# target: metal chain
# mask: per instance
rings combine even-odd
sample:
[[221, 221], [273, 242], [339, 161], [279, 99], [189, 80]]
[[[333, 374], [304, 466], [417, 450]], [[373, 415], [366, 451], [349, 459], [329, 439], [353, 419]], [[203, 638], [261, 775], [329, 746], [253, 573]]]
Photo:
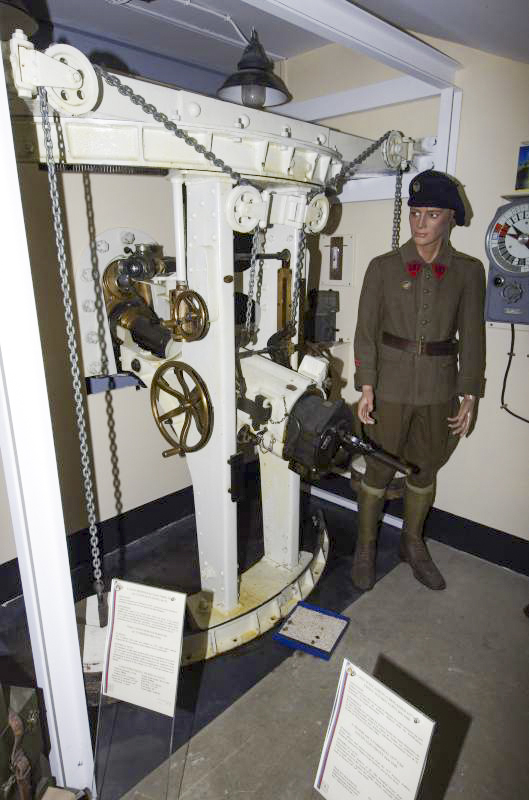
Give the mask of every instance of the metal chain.
[[[236, 182], [243, 185], [251, 185], [251, 182], [216, 156], [214, 152], [202, 145], [193, 137], [180, 128], [152, 104], [148, 103], [141, 95], [134, 93], [132, 87], [122, 83], [116, 75], [109, 74], [103, 66], [94, 64], [94, 69], [109, 86], [116, 88], [121, 95], [128, 97], [133, 104], [140, 106], [144, 113], [150, 116], [183, 141], [216, 167], [229, 176]], [[356, 167], [376, 151], [390, 136], [392, 131], [388, 131], [356, 157], [353, 161], [344, 163], [339, 173], [329, 180], [325, 188], [338, 190], [338, 185], [344, 178], [351, 177]], [[307, 205], [315, 194], [321, 190], [316, 189], [307, 196]]]
[[394, 201], [393, 228], [392, 231], [392, 249], [397, 250], [399, 246], [400, 236], [401, 217], [402, 205], [402, 176], [403, 174], [400, 168], [396, 173], [396, 177]]
[[[261, 257], [259, 260], [259, 269], [257, 274], [256, 291], [256, 299], [255, 297], [256, 306], [260, 306], [261, 298], [262, 288], [264, 273], [264, 261]], [[261, 253], [265, 253], [266, 241], [266, 229], [261, 230]]]
[[304, 228], [301, 227], [298, 234], [298, 244], [296, 266], [294, 278], [294, 284], [291, 305], [291, 325], [294, 326], [296, 324], [302, 271], [303, 271], [305, 252], [306, 236]]
[[[253, 297], [255, 282], [257, 258], [260, 242], [260, 233], [258, 225], [253, 233], [250, 264], [249, 281], [248, 288], [246, 310], [246, 315], [245, 330], [251, 337], [252, 331], [252, 319], [251, 321], [253, 302]], [[255, 314], [254, 316], [254, 323], [255, 321]]]
[[355, 172], [355, 168], [373, 154], [376, 150], [380, 148], [390, 135], [392, 131], [388, 131], [363, 151], [351, 162], [344, 163], [339, 173], [329, 180], [326, 186], [327, 189], [334, 189], [339, 192], [339, 185], [344, 179], [352, 176]]
[[107, 84], [117, 89], [120, 94], [129, 98], [132, 103], [141, 107], [144, 113], [151, 116], [168, 130], [183, 141], [219, 169], [228, 175], [236, 182], [243, 185], [249, 185], [250, 181], [242, 177], [240, 173], [234, 170], [221, 159], [192, 137], [170, 120], [167, 115], [159, 111], [154, 105], [149, 103], [139, 94], [135, 94], [132, 88], [122, 83], [116, 75], [110, 75], [101, 65], [93, 65], [94, 69], [104, 80]]
[[48, 175], [53, 221], [59, 266], [59, 274], [64, 306], [68, 349], [80, 450], [86, 509], [88, 518], [94, 581], [98, 595], [103, 592], [103, 586], [98, 531], [96, 520], [91, 461], [89, 451], [79, 363], [69, 277], [66, 259], [64, 236], [56, 167], [54, 159], [46, 88], [38, 88], [48, 171]]
[[[109, 360], [106, 336], [106, 327], [107, 323], [106, 310], [99, 268], [99, 259], [97, 248], [95, 219], [92, 192], [89, 173], [82, 173], [90, 252], [91, 270], [94, 292], [94, 299], [101, 360], [100, 373], [106, 375], [109, 371]], [[111, 388], [104, 392], [110, 458], [116, 513], [119, 517], [123, 511], [123, 499], [122, 495], [113, 398]], [[110, 385], [113, 386], [111, 378]]]

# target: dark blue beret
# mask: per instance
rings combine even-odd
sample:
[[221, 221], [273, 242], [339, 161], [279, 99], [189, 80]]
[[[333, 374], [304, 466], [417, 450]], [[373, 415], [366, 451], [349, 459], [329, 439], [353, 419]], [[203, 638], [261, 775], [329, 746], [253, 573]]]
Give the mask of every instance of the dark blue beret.
[[417, 175], [410, 183], [408, 205], [412, 207], [431, 207], [445, 209], [453, 209], [455, 213], [455, 221], [457, 225], [464, 225], [465, 219], [465, 208], [458, 189], [458, 184], [445, 173], [433, 170], [427, 170]]

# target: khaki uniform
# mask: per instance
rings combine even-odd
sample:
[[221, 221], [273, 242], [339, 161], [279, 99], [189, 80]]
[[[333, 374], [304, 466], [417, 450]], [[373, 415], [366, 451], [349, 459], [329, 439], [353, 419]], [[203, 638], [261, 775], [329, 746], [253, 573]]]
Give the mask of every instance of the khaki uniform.
[[[412, 239], [399, 249], [373, 259], [366, 273], [360, 299], [355, 342], [355, 387], [360, 391], [362, 385], [373, 385], [375, 393], [375, 417], [379, 422], [367, 430], [371, 438], [394, 455], [405, 458], [420, 467], [420, 472], [408, 480], [419, 487], [433, 482], [435, 474], [452, 452], [460, 437], [450, 435], [446, 418], [457, 413], [458, 395], [469, 394], [482, 397], [484, 388], [485, 346], [484, 306], [485, 290], [485, 275], [482, 262], [458, 251], [445, 242], [433, 264], [426, 264], [418, 254]], [[437, 355], [405, 351], [383, 343], [383, 333], [417, 342], [417, 352], [423, 343], [457, 340], [457, 354]], [[391, 470], [369, 459], [365, 482], [381, 489], [392, 477]]]

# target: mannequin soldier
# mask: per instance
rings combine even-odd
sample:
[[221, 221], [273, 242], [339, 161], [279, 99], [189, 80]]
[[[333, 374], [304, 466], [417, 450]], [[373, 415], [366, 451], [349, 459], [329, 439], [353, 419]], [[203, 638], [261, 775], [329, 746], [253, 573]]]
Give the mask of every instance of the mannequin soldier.
[[[485, 358], [484, 304], [485, 274], [480, 261], [453, 249], [448, 240], [452, 226], [465, 224], [465, 210], [456, 183], [444, 173], [429, 170], [418, 175], [411, 183], [409, 195], [411, 239], [399, 249], [373, 259], [366, 272], [360, 299], [355, 341], [355, 388], [362, 393], [356, 410], [361, 424], [373, 426], [368, 432], [374, 442], [390, 453], [417, 466], [419, 470], [407, 478], [404, 499], [404, 526], [400, 544], [400, 557], [409, 563], [416, 578], [431, 589], [443, 589], [446, 585], [423, 540], [423, 525], [434, 498], [436, 472], [449, 458], [460, 438], [469, 434], [474, 416], [476, 397], [483, 395]], [[385, 489], [395, 473], [391, 468], [367, 458], [366, 472], [358, 492], [358, 535], [353, 564], [353, 583], [363, 591], [374, 586], [377, 530], [384, 502]]]

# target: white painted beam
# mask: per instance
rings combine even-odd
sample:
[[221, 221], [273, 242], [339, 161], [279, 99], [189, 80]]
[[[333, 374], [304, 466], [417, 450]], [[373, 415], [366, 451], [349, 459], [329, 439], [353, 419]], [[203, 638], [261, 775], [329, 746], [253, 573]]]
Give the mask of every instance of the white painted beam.
[[279, 112], [284, 115], [301, 120], [313, 122], [371, 109], [435, 96], [440, 93], [439, 88], [425, 82], [409, 76], [404, 76], [399, 78], [366, 85], [322, 96], [299, 102], [291, 102], [280, 107]]
[[407, 33], [398, 29], [344, 0], [242, 0], [248, 4], [311, 32], [329, 41], [340, 44], [363, 53], [404, 73], [442, 88], [453, 85], [455, 72], [461, 66], [458, 62]]
[[[344, 187], [339, 196], [339, 200], [343, 203], [390, 199], [394, 197], [395, 189], [395, 178], [392, 174], [388, 176], [364, 177], [356, 179], [351, 179]], [[403, 175], [402, 194], [403, 197], [408, 197], [409, 185], [416, 172]], [[390, 245], [389, 241], [388, 250]]]
[[450, 174], [454, 175], [456, 171], [457, 155], [457, 149], [458, 145], [463, 93], [461, 89], [454, 88], [453, 102], [452, 109], [449, 146], [448, 150], [446, 171]]
[[462, 98], [462, 90], [455, 88], [446, 88], [441, 93], [438, 121], [437, 144], [435, 155], [435, 168], [441, 171], [445, 171], [451, 174], [455, 172]]

